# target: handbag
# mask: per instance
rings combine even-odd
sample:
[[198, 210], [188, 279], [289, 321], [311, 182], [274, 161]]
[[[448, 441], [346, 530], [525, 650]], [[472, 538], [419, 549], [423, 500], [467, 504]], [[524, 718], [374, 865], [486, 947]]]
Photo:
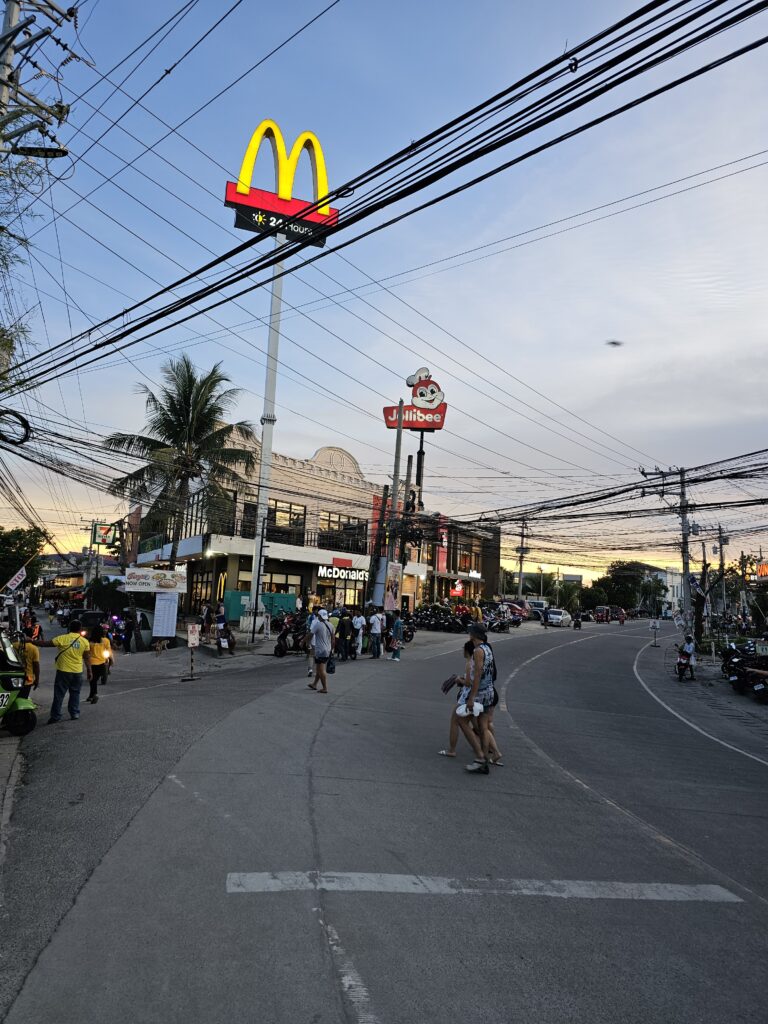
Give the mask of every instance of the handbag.
[[[332, 648], [326, 664], [326, 670], [327, 674], [334, 674], [336, 670], [336, 665]], [[325, 623], [331, 638], [331, 643], [333, 643], [333, 631], [327, 623]]]

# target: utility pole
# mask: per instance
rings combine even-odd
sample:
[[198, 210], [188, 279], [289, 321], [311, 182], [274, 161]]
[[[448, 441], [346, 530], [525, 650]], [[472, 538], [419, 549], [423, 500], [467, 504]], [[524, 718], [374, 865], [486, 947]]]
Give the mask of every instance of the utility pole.
[[[70, 59], [81, 59], [68, 45], [53, 34], [54, 29], [48, 27], [34, 33], [29, 30], [36, 23], [38, 14], [50, 20], [55, 27], [60, 27], [67, 21], [73, 21], [77, 26], [77, 11], [74, 7], [64, 10], [51, 0], [30, 0], [29, 6], [36, 12], [20, 20], [21, 4], [18, 0], [6, 0], [2, 28], [0, 35], [0, 153], [43, 159], [47, 160], [67, 156], [69, 152], [57, 142], [49, 127], [55, 123], [61, 125], [69, 115], [69, 106], [62, 103], [45, 104], [19, 83], [21, 67], [13, 68], [16, 55], [23, 52], [31, 70], [37, 70], [39, 76], [42, 70], [28, 51], [50, 36], [55, 43], [68, 53]], [[54, 146], [36, 145], [30, 146], [20, 145], [18, 140], [31, 132], [36, 132], [54, 143]]]
[[399, 560], [404, 567], [408, 561], [404, 561], [407, 544], [406, 539], [406, 532], [410, 530], [411, 515], [412, 511], [410, 495], [413, 467], [413, 455], [408, 455], [407, 460], [407, 465], [404, 489], [404, 503], [403, 514], [401, 525], [399, 551]]
[[685, 471], [682, 467], [679, 471], [680, 483], [680, 513], [682, 528], [683, 597], [683, 614], [686, 630], [691, 627], [691, 602], [690, 569], [689, 537], [690, 529], [688, 517], [688, 506], [685, 481]]
[[[272, 284], [263, 413], [261, 417], [262, 431], [259, 467], [259, 478], [252, 567], [251, 598], [250, 604], [254, 621], [251, 635], [255, 635], [255, 617], [263, 611], [259, 592], [263, 567], [273, 443], [273, 432], [276, 421], [275, 406], [282, 300], [284, 261], [280, 260], [275, 266]], [[284, 236], [275, 235], [275, 250], [279, 248], [285, 240]]]
[[390, 562], [394, 558], [395, 550], [395, 530], [398, 511], [399, 480], [400, 472], [404, 399], [400, 399], [398, 407], [398, 413], [395, 450], [392, 484], [392, 495], [390, 504], [388, 542], [387, 547], [387, 558]]
[[725, 571], [724, 548], [724, 540], [722, 526], [718, 523], [718, 539], [719, 561], [719, 568], [721, 579], [722, 601], [722, 614], [726, 615], [726, 582]]
[[523, 519], [521, 525], [520, 542], [518, 566], [517, 600], [522, 599], [523, 581], [523, 573], [524, 559], [527, 549], [525, 545], [526, 535], [526, 520]]
[[371, 556], [368, 586], [368, 600], [374, 602], [377, 606], [382, 603], [386, 576], [382, 576], [380, 588], [381, 601], [377, 600], [379, 585], [379, 573], [382, 561], [381, 556], [385, 536], [387, 507], [389, 492], [389, 485], [385, 483], [382, 493], [382, 500], [378, 522], [373, 544]]

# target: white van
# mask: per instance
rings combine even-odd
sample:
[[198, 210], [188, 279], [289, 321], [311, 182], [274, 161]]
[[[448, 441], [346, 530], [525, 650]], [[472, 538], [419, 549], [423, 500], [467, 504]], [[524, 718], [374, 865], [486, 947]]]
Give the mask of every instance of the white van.
[[540, 619], [544, 609], [549, 607], [549, 602], [545, 599], [528, 599], [527, 603], [530, 609], [531, 618]]

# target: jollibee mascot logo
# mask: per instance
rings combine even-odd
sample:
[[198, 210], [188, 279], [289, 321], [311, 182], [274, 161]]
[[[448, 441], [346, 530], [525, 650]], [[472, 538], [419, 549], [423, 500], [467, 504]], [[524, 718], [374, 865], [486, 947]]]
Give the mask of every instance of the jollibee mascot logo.
[[422, 367], [417, 372], [406, 379], [407, 385], [412, 388], [412, 404], [419, 409], [436, 410], [444, 401], [444, 393], [437, 382], [433, 380], [429, 371], [426, 367]]

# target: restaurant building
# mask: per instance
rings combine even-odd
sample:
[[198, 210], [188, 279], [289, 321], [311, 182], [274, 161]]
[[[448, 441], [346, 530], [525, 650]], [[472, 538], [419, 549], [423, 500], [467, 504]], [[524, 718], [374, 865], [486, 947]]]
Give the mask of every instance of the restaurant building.
[[[327, 605], [363, 606], [366, 599], [377, 543], [384, 540], [378, 529], [381, 501], [380, 486], [366, 479], [355, 457], [340, 447], [323, 447], [305, 461], [273, 453], [261, 592], [292, 595]], [[178, 566], [186, 565], [188, 584], [186, 612], [196, 613], [204, 601], [226, 600], [228, 615], [235, 619], [247, 605], [252, 585], [252, 561], [256, 526], [258, 471], [212, 513], [195, 495], [190, 500], [178, 548]], [[499, 569], [499, 531], [468, 526], [443, 517], [422, 515], [413, 518], [419, 542], [407, 544], [400, 595], [403, 608], [412, 609], [418, 604], [447, 598], [491, 596], [496, 589]], [[140, 566], [168, 561], [171, 549], [170, 536], [150, 532], [139, 541], [136, 563]]]

